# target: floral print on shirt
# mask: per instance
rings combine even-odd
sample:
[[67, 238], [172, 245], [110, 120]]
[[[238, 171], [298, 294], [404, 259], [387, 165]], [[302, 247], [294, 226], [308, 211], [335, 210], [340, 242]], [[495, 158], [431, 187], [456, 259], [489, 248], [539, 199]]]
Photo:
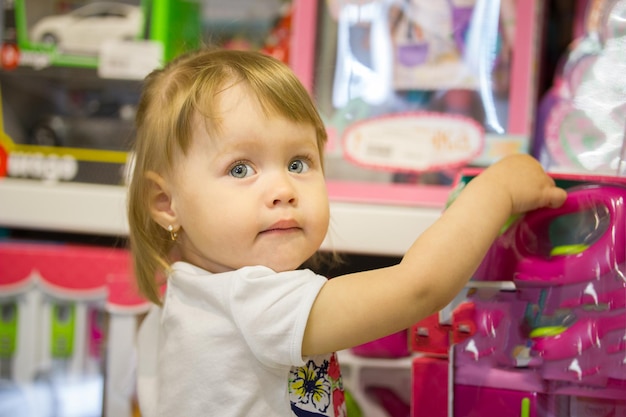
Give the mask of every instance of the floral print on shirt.
[[339, 364], [337, 360], [337, 356], [333, 353], [330, 357], [325, 357], [321, 360], [309, 359], [304, 366], [291, 369], [289, 380], [289, 390], [293, 415], [299, 417], [313, 417], [322, 416], [345, 417], [347, 414]]

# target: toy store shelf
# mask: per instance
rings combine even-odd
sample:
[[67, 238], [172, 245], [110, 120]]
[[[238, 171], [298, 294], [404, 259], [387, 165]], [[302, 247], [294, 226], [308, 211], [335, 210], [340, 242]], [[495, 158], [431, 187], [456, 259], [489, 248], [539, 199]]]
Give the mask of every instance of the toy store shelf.
[[[72, 183], [48, 183], [24, 179], [0, 178], [0, 227], [118, 236], [125, 236], [128, 232], [125, 214], [126, 195], [125, 188], [118, 186]], [[390, 204], [366, 204], [359, 202], [332, 201], [330, 232], [322, 248], [355, 253], [400, 256], [406, 251], [415, 238], [437, 219], [442, 209], [436, 206], [420, 207]]]
[[73, 183], [50, 183], [24, 179], [5, 178], [0, 180], [0, 226], [40, 230], [109, 235], [126, 235], [128, 231], [125, 214], [125, 189], [119, 186]]

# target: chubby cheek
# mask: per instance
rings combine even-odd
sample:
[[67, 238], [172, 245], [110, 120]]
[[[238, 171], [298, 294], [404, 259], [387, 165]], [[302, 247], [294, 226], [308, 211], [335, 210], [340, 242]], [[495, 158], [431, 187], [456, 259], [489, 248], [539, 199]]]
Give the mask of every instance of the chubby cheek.
[[316, 195], [320, 196], [316, 200], [316, 204], [312, 205], [307, 217], [314, 239], [321, 244], [327, 233], [330, 219], [329, 204], [328, 199], [325, 193], [325, 189], [320, 193]]
[[227, 195], [218, 191], [215, 187], [212, 192], [192, 193], [187, 194], [184, 199], [179, 200], [180, 204], [178, 209], [179, 217], [183, 227], [191, 237], [196, 234], [196, 238], [207, 244], [216, 241], [226, 243], [229, 236], [235, 233], [251, 216], [250, 209], [251, 205], [243, 201], [246, 193], [231, 193]]
[[213, 272], [220, 272], [237, 269], [245, 265], [246, 259], [246, 254], [250, 253], [251, 245], [251, 231], [249, 216], [241, 218], [237, 215], [236, 211], [223, 208], [220, 214], [212, 213], [186, 228], [182, 252], [183, 257], [190, 262]]
[[198, 225], [202, 225], [205, 233], [210, 235], [212, 240], [218, 243], [231, 245], [231, 241], [243, 243], [241, 239], [243, 234], [250, 233], [257, 233], [250, 224], [257, 218], [251, 210], [252, 204], [243, 200], [240, 196], [234, 196], [221, 200], [222, 196], [215, 196], [215, 198], [197, 207], [195, 217]]

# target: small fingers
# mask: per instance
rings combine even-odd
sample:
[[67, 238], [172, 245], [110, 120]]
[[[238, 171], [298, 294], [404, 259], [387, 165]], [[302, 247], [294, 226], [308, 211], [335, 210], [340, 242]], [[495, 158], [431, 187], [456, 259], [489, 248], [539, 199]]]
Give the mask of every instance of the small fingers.
[[567, 193], [564, 189], [556, 187], [549, 188], [548, 201], [546, 206], [552, 208], [557, 208], [562, 206], [565, 201], [567, 197]]

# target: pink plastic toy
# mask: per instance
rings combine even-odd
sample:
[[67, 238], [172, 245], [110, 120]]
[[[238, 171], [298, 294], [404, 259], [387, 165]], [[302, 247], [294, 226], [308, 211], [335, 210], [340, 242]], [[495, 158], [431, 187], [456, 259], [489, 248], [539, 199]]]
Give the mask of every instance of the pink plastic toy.
[[[612, 356], [607, 356], [610, 353], [624, 356], [623, 341], [626, 334], [626, 316], [623, 310], [611, 313], [595, 314], [577, 319], [569, 326], [551, 326], [536, 328], [530, 335], [533, 343], [532, 352], [544, 360], [541, 367], [542, 375], [545, 379], [575, 382], [584, 382], [585, 384], [605, 386], [608, 380], [609, 362], [613, 362], [610, 366], [615, 366]], [[626, 375], [622, 375], [622, 379], [626, 379]]]
[[[512, 281], [516, 286], [503, 286], [508, 290], [493, 290], [494, 284], [478, 286], [467, 295], [476, 308], [471, 317], [475, 330], [469, 338], [456, 344], [454, 348], [454, 410], [461, 415], [476, 412], [481, 415], [520, 415], [520, 400], [524, 403], [522, 415], [553, 417], [564, 415], [587, 417], [598, 415], [622, 415], [626, 407], [626, 285], [626, 187], [599, 181], [568, 188], [568, 197], [564, 205], [557, 209], [541, 209], [516, 218], [495, 242], [473, 278], [484, 281]], [[486, 398], [499, 398], [498, 410], [489, 408], [496, 404]], [[601, 414], [590, 414], [592, 402], [597, 410], [606, 410]]]
[[[515, 221], [494, 244], [475, 274], [475, 279], [480, 280], [515, 281], [516, 287], [544, 287], [585, 283], [602, 280], [605, 275], [614, 275], [623, 268], [626, 256], [626, 217], [625, 206], [626, 188], [614, 185], [594, 185], [571, 189], [563, 206], [557, 209], [545, 209], [532, 212]], [[584, 229], [584, 234], [576, 237], [580, 240], [566, 244], [555, 244], [550, 234], [552, 225], [567, 217], [583, 216], [588, 224], [581, 227], [566, 225], [568, 229]], [[615, 282], [618, 286], [624, 287], [624, 278]]]
[[[514, 280], [518, 286], [527, 284], [534, 285], [542, 284], [551, 285], [568, 284], [589, 281], [600, 278], [619, 269], [626, 257], [626, 220], [625, 205], [626, 189], [618, 186], [595, 186], [581, 188], [570, 192], [564, 205], [556, 210], [538, 210], [528, 214], [515, 230], [515, 247], [518, 260]], [[541, 247], [541, 243], [549, 243], [550, 239], [546, 234], [550, 229], [551, 223], [558, 217], [571, 214], [580, 213], [586, 211], [592, 212], [596, 228], [592, 230], [582, 243], [578, 241], [575, 248], [572, 244], [571, 252], [555, 253], [553, 245]], [[603, 223], [603, 217], [608, 217], [608, 221]]]

